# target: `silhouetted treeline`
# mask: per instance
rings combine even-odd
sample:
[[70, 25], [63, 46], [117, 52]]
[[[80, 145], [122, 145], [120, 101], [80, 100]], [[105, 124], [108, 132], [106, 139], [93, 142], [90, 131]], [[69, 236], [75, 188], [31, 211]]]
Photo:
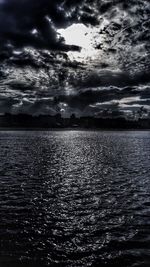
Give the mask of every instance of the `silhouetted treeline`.
[[44, 115], [35, 116], [24, 114], [13, 115], [11, 114], [0, 115], [0, 127], [3, 128], [48, 128], [46, 129], [53, 128], [90, 128], [95, 129], [93, 128], [106, 129], [150, 129], [150, 119], [128, 120], [122, 117], [118, 118], [102, 118], [88, 117], [90, 116], [77, 118], [73, 113], [70, 118], [63, 118], [60, 114], [54, 115], [56, 116]]

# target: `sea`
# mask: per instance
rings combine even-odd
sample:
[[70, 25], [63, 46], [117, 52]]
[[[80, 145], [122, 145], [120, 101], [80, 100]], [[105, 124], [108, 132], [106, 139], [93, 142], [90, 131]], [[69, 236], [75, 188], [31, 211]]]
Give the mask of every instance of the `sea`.
[[36, 131], [0, 131], [0, 267], [106, 267], [150, 267], [150, 131], [120, 131], [74, 130], [46, 131], [42, 130]]

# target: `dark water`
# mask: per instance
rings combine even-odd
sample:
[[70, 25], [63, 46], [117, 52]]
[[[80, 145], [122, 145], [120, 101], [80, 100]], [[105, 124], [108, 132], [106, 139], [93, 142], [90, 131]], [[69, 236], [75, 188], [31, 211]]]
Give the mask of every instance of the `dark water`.
[[93, 267], [110, 266], [120, 267], [127, 266], [150, 266], [150, 136], [150, 132], [93, 132], [84, 131], [36, 132], [0, 132], [0, 267], [34, 267], [53, 266], [82, 267], [95, 266]]

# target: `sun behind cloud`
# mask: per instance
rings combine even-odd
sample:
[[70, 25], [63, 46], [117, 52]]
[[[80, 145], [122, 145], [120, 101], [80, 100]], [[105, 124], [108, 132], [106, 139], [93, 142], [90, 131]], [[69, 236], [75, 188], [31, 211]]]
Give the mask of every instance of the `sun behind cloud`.
[[70, 26], [64, 29], [59, 29], [58, 32], [65, 40], [66, 44], [71, 45], [75, 45], [81, 47], [81, 51], [79, 52], [68, 52], [68, 53], [70, 57], [74, 57], [74, 59], [81, 60], [85, 60], [88, 58], [93, 58], [96, 56], [97, 52], [97, 51], [94, 46], [95, 41], [95, 37], [98, 33], [98, 29], [96, 27], [94, 28], [85, 26], [84, 24], [79, 23], [77, 24], [73, 24]]

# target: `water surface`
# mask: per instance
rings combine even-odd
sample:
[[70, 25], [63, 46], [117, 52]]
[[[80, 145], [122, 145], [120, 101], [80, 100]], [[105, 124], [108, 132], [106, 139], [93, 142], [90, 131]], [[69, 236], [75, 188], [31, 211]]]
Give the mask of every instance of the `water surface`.
[[33, 131], [27, 132], [7, 131], [0, 133], [0, 267], [43, 267], [47, 266], [74, 267], [86, 267], [91, 266], [96, 267], [107, 266], [124, 267], [150, 266], [150, 144], [150, 132], [122, 132], [88, 131]]

